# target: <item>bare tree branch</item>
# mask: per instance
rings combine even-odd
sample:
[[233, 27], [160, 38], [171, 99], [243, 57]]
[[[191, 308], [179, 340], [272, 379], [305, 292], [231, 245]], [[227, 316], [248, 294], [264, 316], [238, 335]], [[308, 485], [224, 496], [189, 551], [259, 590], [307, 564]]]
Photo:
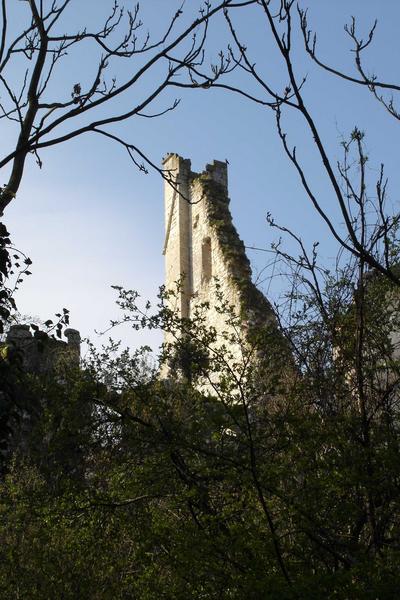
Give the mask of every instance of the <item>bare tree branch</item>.
[[[54, 2], [43, 14], [39, 11], [35, 0], [27, 0], [32, 21], [7, 47], [6, 38], [7, 16], [3, 9], [3, 57], [0, 61], [0, 73], [3, 77], [2, 82], [9, 88], [8, 93], [13, 105], [11, 109], [1, 103], [2, 118], [19, 119], [21, 130], [14, 149], [0, 159], [0, 169], [11, 163], [12, 167], [10, 178], [0, 193], [0, 215], [17, 194], [21, 181], [27, 156], [31, 153], [68, 140], [101, 127], [129, 119], [134, 116], [151, 117], [164, 114], [178, 106], [178, 100], [165, 110], [147, 114], [143, 112], [166, 88], [177, 83], [175, 78], [178, 72], [187, 73], [190, 79], [195, 70], [202, 65], [204, 58], [204, 49], [210, 21], [227, 7], [236, 9], [256, 3], [256, 0], [241, 2], [225, 0], [212, 7], [209, 2], [205, 2], [199, 16], [174, 35], [178, 21], [183, 12], [184, 5], [172, 15], [164, 34], [152, 43], [147, 34], [140, 44], [136, 32], [142, 27], [138, 4], [132, 12], [125, 12], [115, 0], [102, 28], [90, 33], [86, 28], [76, 33], [60, 35], [52, 32], [73, 0], [66, 0], [58, 8]], [[45, 97], [52, 81], [61, 58], [74, 48], [83, 48], [82, 42], [93, 42], [103, 53], [93, 74], [92, 82], [85, 90], [79, 82], [74, 85], [70, 99], [50, 99]], [[147, 97], [128, 110], [120, 111], [117, 102], [123, 94], [133, 89], [151, 72], [163, 64], [167, 70], [166, 76], [158, 81]], [[33, 65], [27, 76], [27, 92], [14, 93], [5, 72], [11, 58], [15, 53], [22, 53]], [[150, 55], [141, 66], [132, 70], [132, 74], [121, 84], [113, 76], [108, 84], [106, 77], [111, 60], [128, 59], [145, 53]], [[98, 111], [114, 102], [114, 111], [112, 116], [96, 118], [85, 123], [86, 113]], [[116, 43], [111, 43], [111, 36], [117, 35], [125, 21], [125, 14], [127, 19], [126, 28]], [[184, 43], [191, 38], [189, 49], [183, 49]], [[74, 126], [74, 121], [79, 121], [79, 127]]]

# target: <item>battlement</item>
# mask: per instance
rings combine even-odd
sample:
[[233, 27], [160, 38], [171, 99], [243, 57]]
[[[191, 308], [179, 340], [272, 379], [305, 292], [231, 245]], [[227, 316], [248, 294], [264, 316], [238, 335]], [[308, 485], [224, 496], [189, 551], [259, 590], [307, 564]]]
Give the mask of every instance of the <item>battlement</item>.
[[206, 165], [205, 173], [207, 173], [210, 175], [211, 179], [220, 184], [228, 191], [228, 166], [226, 162], [219, 161], [214, 159], [211, 164]]
[[207, 164], [204, 171], [200, 173], [191, 170], [191, 160], [182, 157], [175, 153], [167, 153], [165, 157], [162, 160], [163, 169], [169, 172], [174, 183], [184, 183], [189, 184], [198, 177], [208, 177], [228, 189], [228, 165], [226, 161], [213, 160], [212, 163]]
[[71, 328], [66, 329], [64, 333], [68, 341], [64, 341], [38, 335], [32, 334], [29, 325], [23, 324], [20, 324], [11, 326], [7, 334], [6, 341], [6, 345], [18, 352], [21, 356], [23, 369], [29, 372], [41, 374], [50, 372], [56, 368], [60, 361], [67, 360], [71, 364], [78, 366], [80, 358], [80, 348], [81, 340], [79, 331]]

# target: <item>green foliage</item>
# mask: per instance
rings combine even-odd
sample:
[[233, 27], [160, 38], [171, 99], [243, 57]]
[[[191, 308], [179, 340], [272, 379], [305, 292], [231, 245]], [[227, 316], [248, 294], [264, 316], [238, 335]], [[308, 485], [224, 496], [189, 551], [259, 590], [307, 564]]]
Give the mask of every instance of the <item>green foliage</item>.
[[[399, 330], [399, 293], [387, 279], [363, 274], [362, 280], [349, 268], [334, 275], [324, 272], [319, 294], [312, 296], [303, 281], [296, 280], [285, 329], [269, 322], [254, 335], [245, 336], [240, 318], [220, 295], [217, 308], [227, 328], [222, 335], [206, 325], [207, 305], [198, 305], [194, 320], [180, 319], [173, 311], [171, 293], [161, 292], [159, 307], [140, 309], [138, 294], [118, 288], [123, 321], [137, 327], [161, 327], [170, 335], [162, 350], [163, 378], [151, 362], [147, 348], [130, 353], [113, 343], [97, 352], [93, 347], [82, 370], [64, 367], [62, 372], [25, 378], [25, 387], [36, 401], [37, 413], [23, 436], [0, 487], [0, 584], [6, 598], [171, 599], [304, 599], [395, 598], [399, 585], [400, 462], [398, 394], [399, 370], [397, 343], [392, 331]], [[172, 376], [170, 359], [185, 351], [188, 371]]]
[[25, 276], [28, 276], [32, 273], [28, 270], [32, 261], [20, 251], [13, 247], [8, 230], [2, 222], [0, 222], [0, 336], [4, 333], [6, 325], [9, 321], [11, 315], [16, 309], [14, 295]]
[[211, 178], [209, 174], [203, 174], [195, 179], [202, 187], [202, 197], [205, 202], [209, 222], [217, 233], [219, 245], [231, 274], [232, 278], [236, 285], [238, 297], [241, 305], [243, 316], [245, 316], [249, 310], [253, 311], [255, 320], [264, 320], [266, 312], [272, 314], [271, 308], [265, 297], [251, 281], [251, 269], [249, 260], [246, 255], [244, 244], [240, 238], [234, 225], [229, 208], [229, 201], [226, 188], [221, 184]]

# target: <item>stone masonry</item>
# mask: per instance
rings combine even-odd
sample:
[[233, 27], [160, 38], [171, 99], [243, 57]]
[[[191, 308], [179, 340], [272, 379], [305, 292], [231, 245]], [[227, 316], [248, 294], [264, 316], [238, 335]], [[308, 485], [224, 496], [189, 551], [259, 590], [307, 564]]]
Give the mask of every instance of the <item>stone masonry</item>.
[[166, 290], [174, 289], [176, 282], [181, 279], [182, 284], [174, 307], [181, 317], [191, 317], [195, 308], [200, 303], [209, 302], [206, 319], [207, 325], [215, 327], [217, 332], [227, 330], [227, 325], [223, 317], [216, 309], [218, 292], [241, 318], [244, 330], [252, 326], [259, 327], [274, 320], [273, 308], [252, 282], [250, 264], [245, 252], [245, 247], [234, 226], [229, 208], [227, 163], [216, 160], [207, 165], [204, 172], [196, 173], [191, 170], [191, 161], [174, 154], [168, 154], [163, 161], [163, 169], [168, 170], [174, 181], [174, 186], [165, 181], [165, 218], [166, 228], [164, 248], [166, 271]]
[[35, 394], [35, 387], [32, 383], [32, 377], [55, 376], [62, 382], [63, 367], [78, 367], [80, 362], [80, 335], [78, 331], [70, 328], [65, 330], [66, 342], [41, 335], [39, 331], [33, 336], [29, 325], [18, 324], [10, 326], [5, 342], [0, 346], [0, 478], [4, 475], [9, 460], [17, 448], [23, 453], [28, 452], [29, 441], [35, 423], [45, 407], [47, 401], [39, 394]]
[[78, 366], [80, 358], [80, 345], [81, 341], [79, 332], [71, 328], [67, 328], [64, 333], [68, 342], [53, 339], [49, 337], [44, 339], [32, 335], [29, 325], [21, 324], [11, 326], [6, 338], [6, 344], [9, 348], [18, 352], [22, 361], [23, 370], [28, 373], [43, 374], [54, 372], [60, 363], [66, 361], [72, 365]]

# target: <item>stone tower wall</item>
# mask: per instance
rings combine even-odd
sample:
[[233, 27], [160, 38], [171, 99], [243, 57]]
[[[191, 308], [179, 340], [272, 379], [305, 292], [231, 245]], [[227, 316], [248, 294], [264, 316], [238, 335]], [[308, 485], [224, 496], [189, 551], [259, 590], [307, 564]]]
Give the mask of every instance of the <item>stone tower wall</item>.
[[[233, 224], [229, 208], [227, 163], [216, 161], [206, 167], [205, 171], [199, 174], [191, 171], [190, 161], [170, 153], [164, 160], [164, 168], [170, 171], [176, 182], [176, 191], [166, 181], [165, 188], [166, 232], [164, 251], [166, 266], [166, 289], [174, 289], [177, 281], [183, 277], [183, 284], [177, 303], [174, 307], [182, 317], [191, 317], [196, 306], [208, 301], [207, 325], [215, 327], [218, 333], [229, 332], [229, 325], [217, 309], [219, 293], [243, 320], [243, 335], [252, 324], [260, 325], [274, 319], [272, 308], [261, 292], [252, 284], [250, 264], [245, 253], [244, 245]], [[240, 359], [240, 344], [233, 353]]]
[[185, 199], [189, 197], [190, 167], [190, 160], [186, 160], [176, 155], [171, 155], [164, 167], [170, 170], [174, 180], [174, 187], [165, 182], [164, 196], [165, 200], [165, 238], [164, 249], [166, 273], [166, 285], [167, 289], [172, 287], [172, 283], [182, 279], [182, 289], [174, 307], [182, 317], [189, 316], [189, 307], [188, 302], [190, 295], [190, 269], [190, 203]]

